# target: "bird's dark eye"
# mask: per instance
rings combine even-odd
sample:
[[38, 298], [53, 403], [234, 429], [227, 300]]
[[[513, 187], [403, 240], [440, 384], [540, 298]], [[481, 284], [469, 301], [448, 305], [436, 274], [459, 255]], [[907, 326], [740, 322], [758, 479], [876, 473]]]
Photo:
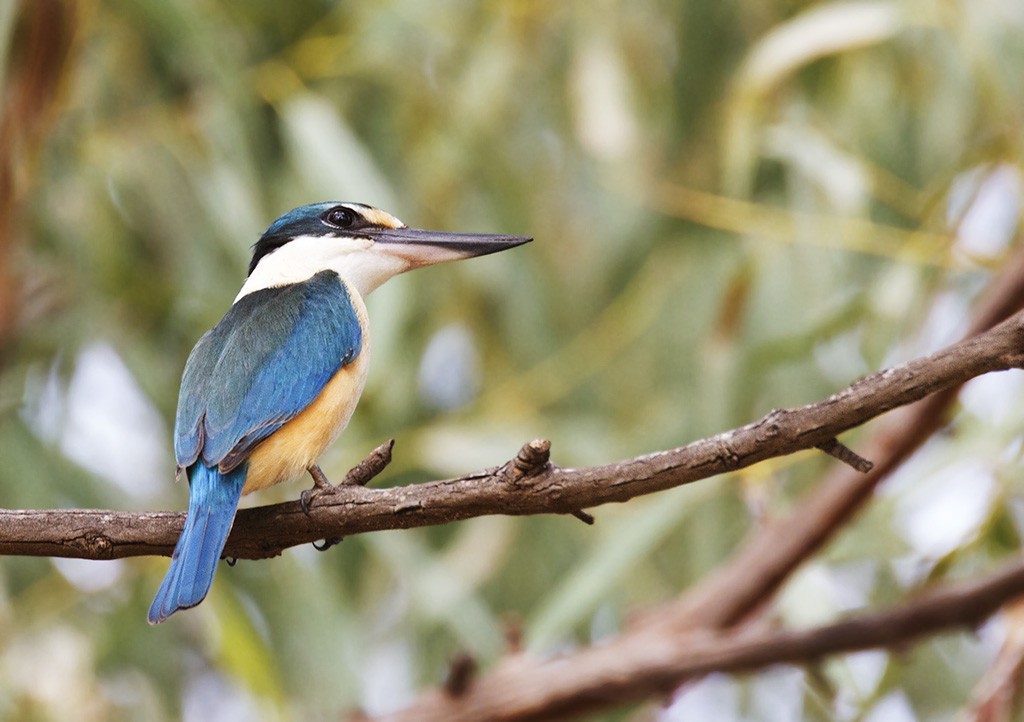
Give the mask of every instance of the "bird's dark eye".
[[341, 228], [346, 228], [351, 226], [355, 220], [355, 214], [350, 210], [340, 206], [329, 209], [322, 217], [322, 220], [330, 225]]

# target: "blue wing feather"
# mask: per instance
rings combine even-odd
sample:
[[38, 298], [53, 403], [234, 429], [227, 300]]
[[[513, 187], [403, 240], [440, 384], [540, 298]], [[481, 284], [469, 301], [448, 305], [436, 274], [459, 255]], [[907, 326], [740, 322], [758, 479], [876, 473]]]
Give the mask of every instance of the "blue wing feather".
[[175, 449], [178, 466], [188, 467], [201, 457], [204, 463], [228, 472], [245, 459], [253, 448], [310, 404], [339, 369], [352, 361], [362, 348], [362, 330], [348, 292], [335, 273], [326, 270], [301, 283], [259, 290], [239, 299], [220, 322], [198, 342], [187, 363], [181, 387], [175, 430]]

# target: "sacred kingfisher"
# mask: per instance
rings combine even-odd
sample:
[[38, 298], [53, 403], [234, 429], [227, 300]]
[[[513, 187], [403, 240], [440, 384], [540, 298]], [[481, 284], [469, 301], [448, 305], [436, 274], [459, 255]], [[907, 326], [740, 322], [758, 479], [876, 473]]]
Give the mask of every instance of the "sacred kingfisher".
[[409, 228], [391, 214], [360, 203], [325, 202], [298, 207], [274, 221], [255, 244], [248, 277], [224, 318], [198, 341], [186, 363], [180, 389], [174, 433], [175, 454], [179, 473], [185, 471], [190, 485], [188, 513], [168, 571], [148, 612], [149, 623], [160, 623], [177, 610], [196, 606], [208, 593], [242, 495], [310, 472], [318, 480], [317, 458], [346, 428], [362, 391], [367, 374], [370, 340], [364, 297], [393, 276], [414, 268], [506, 250], [532, 239], [518, 236], [438, 232]]

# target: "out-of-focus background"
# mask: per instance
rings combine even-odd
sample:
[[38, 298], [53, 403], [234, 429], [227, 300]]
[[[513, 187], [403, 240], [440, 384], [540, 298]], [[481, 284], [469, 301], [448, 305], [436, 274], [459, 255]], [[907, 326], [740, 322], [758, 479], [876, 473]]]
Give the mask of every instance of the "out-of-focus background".
[[[181, 369], [192, 344], [221, 317], [244, 278], [250, 245], [276, 216], [301, 203], [331, 199], [370, 202], [421, 228], [532, 234], [536, 242], [512, 252], [399, 277], [369, 298], [375, 353], [366, 392], [349, 429], [323, 465], [334, 479], [380, 441], [396, 437], [396, 459], [379, 484], [409, 484], [501, 463], [532, 437], [549, 437], [559, 465], [591, 465], [673, 446], [751, 421], [772, 408], [812, 402], [872, 370], [936, 349], [962, 332], [973, 300], [1019, 241], [1024, 111], [1024, 5], [1017, 0], [852, 2], [609, 0], [598, 2], [220, 2], [8, 0], [0, 5], [0, 507], [184, 509], [187, 490], [174, 483], [170, 435]], [[678, 490], [596, 510], [593, 528], [568, 517], [486, 518], [437, 528], [358, 536], [323, 555], [304, 547], [272, 560], [221, 568], [208, 601], [156, 628], [146, 626], [145, 611], [168, 560], [92, 561], [0, 558], [0, 718], [16, 720], [335, 719], [347, 709], [387, 712], [443, 677], [447, 660], [466, 649], [487, 665], [503, 652], [507, 627], [521, 627], [527, 649], [546, 654], [611, 636], [633, 613], [677, 594], [716, 566], [760, 519], [786, 509], [835, 462], [807, 453]], [[1016, 372], [977, 380], [966, 389], [955, 423], [885, 486], [857, 523], [791, 579], [778, 600], [776, 616], [793, 626], [823, 623], [851, 610], [901, 599], [926, 579], [981, 572], [1016, 551], [1024, 526], [1020, 445], [1024, 388]], [[741, 678], [712, 677], [681, 695], [664, 720], [945, 720], [964, 705], [1007, 630], [996, 621], [976, 633], [947, 634], [900, 653], [873, 652]], [[250, 499], [255, 504], [296, 497], [305, 481]]]

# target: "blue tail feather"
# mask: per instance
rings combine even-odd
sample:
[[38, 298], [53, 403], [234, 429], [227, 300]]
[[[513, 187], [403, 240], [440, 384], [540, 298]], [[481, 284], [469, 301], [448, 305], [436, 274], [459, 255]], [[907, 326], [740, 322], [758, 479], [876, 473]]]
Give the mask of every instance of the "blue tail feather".
[[218, 563], [232, 525], [247, 473], [247, 463], [225, 474], [206, 466], [201, 460], [189, 469], [190, 501], [184, 528], [173, 553], [170, 566], [149, 610], [148, 619], [151, 624], [162, 622], [177, 610], [193, 607], [203, 600], [211, 587]]

